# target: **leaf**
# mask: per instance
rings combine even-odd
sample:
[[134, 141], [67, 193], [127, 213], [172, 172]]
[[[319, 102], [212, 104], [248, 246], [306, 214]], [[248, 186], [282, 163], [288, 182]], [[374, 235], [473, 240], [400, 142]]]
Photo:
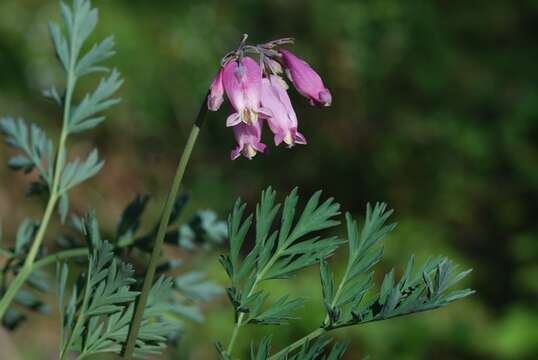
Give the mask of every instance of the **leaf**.
[[[300, 298], [289, 300], [288, 301], [289, 295], [284, 295], [272, 304], [265, 310], [260, 312], [254, 311], [249, 315], [248, 323], [253, 323], [265, 325], [279, 325], [287, 323], [290, 320], [298, 319], [294, 314], [295, 311], [304, 306], [304, 299]], [[260, 308], [265, 301], [265, 296], [261, 296], [257, 304]]]
[[66, 165], [62, 174], [60, 181], [60, 193], [64, 193], [95, 175], [100, 171], [104, 164], [104, 161], [99, 161], [99, 157], [97, 149], [93, 149], [85, 161], [81, 161], [78, 159]]
[[15, 296], [14, 301], [16, 304], [30, 310], [35, 311], [41, 314], [49, 314], [49, 309], [48, 305], [41, 300], [37, 299], [35, 295], [29, 290], [23, 288], [19, 290]]
[[123, 211], [117, 226], [116, 235], [119, 242], [123, 237], [131, 238], [136, 233], [140, 225], [141, 217], [145, 209], [150, 198], [149, 195], [138, 195]]
[[216, 342], [215, 344], [215, 348], [221, 360], [231, 360], [231, 358], [226, 352], [222, 343], [220, 342]]
[[[60, 306], [62, 321], [62, 349], [80, 352], [81, 357], [108, 352], [119, 354], [127, 338], [130, 323], [132, 318], [137, 292], [130, 290], [135, 281], [133, 277], [134, 273], [131, 265], [121, 262], [114, 255], [111, 243], [101, 241], [99, 236], [95, 235], [86, 273], [74, 288], [68, 304], [64, 304], [66, 278], [68, 270], [65, 264], [58, 274]], [[160, 353], [164, 348], [168, 336], [178, 328], [177, 324], [164, 319], [163, 315], [169, 310], [168, 302], [172, 286], [171, 278], [160, 278], [153, 286], [149, 294], [135, 350], [135, 356], [143, 356]], [[96, 222], [91, 220], [92, 216], [88, 216], [86, 222], [94, 225], [85, 225], [86, 230], [96, 227]], [[77, 302], [80, 293], [82, 300]]]
[[69, 70], [70, 62], [69, 58], [70, 54], [67, 41], [63, 35], [58, 24], [49, 21], [49, 33], [54, 46], [57, 57], [66, 72], [70, 71]]
[[279, 240], [278, 242], [279, 246], [288, 238], [293, 222], [295, 214], [295, 209], [297, 205], [298, 199], [298, 189], [296, 186], [289, 195], [285, 198], [284, 204], [281, 221], [281, 225], [279, 235]]
[[81, 58], [77, 64], [75, 71], [78, 77], [97, 72], [107, 71], [107, 67], [98, 66], [96, 65], [111, 57], [115, 54], [114, 47], [114, 36], [109, 36], [98, 44], [94, 44], [90, 51]]
[[195, 305], [188, 305], [178, 302], [173, 304], [170, 308], [170, 312], [175, 315], [179, 316], [182, 318], [190, 320], [198, 323], [202, 323], [205, 319], [204, 315], [199, 307]]
[[261, 246], [263, 246], [269, 234], [271, 227], [280, 207], [280, 204], [274, 204], [276, 192], [270, 187], [262, 192], [260, 203], [256, 206], [256, 237], [255, 242]]
[[344, 356], [348, 346], [348, 342], [339, 342], [334, 345], [326, 359], [327, 360], [339, 360], [343, 359]]
[[49, 89], [43, 90], [42, 94], [47, 98], [53, 100], [58, 106], [62, 106], [63, 105], [63, 101], [57, 90], [55, 86], [51, 86]]
[[228, 230], [230, 246], [230, 264], [232, 272], [231, 277], [233, 277], [235, 267], [238, 266], [240, 250], [246, 237], [246, 235], [252, 223], [253, 215], [248, 216], [245, 221], [241, 222], [246, 205], [247, 204], [241, 204], [240, 200], [238, 199], [235, 204], [232, 212], [228, 218]]
[[13, 330], [17, 328], [22, 322], [26, 320], [26, 316], [18, 311], [18, 310], [12, 308], [8, 308], [2, 319], [2, 326], [3, 326], [9, 330]]
[[62, 224], [64, 224], [66, 220], [69, 210], [69, 198], [67, 193], [63, 193], [60, 197], [58, 208], [58, 210]]
[[205, 248], [209, 248], [213, 245], [221, 244], [227, 238], [228, 230], [226, 222], [220, 220], [215, 212], [211, 210], [202, 210], [196, 212], [192, 217], [187, 224], [181, 225], [177, 231], [172, 231], [165, 237], [165, 241], [188, 250], [194, 250], [201, 246]]
[[13, 170], [22, 170], [26, 173], [29, 173], [34, 167], [34, 163], [30, 159], [25, 156], [21, 155], [17, 155], [13, 157], [8, 161], [8, 167], [12, 169]]
[[174, 281], [174, 287], [182, 294], [188, 298], [195, 301], [202, 301], [207, 302], [213, 300], [214, 298], [223, 294], [222, 288], [210, 281], [206, 280], [206, 275], [204, 272], [196, 271], [191, 271], [177, 276]]
[[118, 71], [115, 68], [107, 78], [103, 78], [95, 90], [92, 94], [87, 94], [79, 105], [75, 107], [69, 121], [69, 133], [78, 133], [93, 128], [103, 121], [104, 117], [95, 115], [119, 103], [120, 99], [111, 98], [114, 94], [121, 86], [123, 82]]
[[294, 319], [293, 310], [303, 305], [303, 299], [287, 300], [287, 294], [272, 304], [264, 305], [269, 295], [262, 291], [257, 291], [257, 287], [262, 281], [287, 278], [304, 268], [315, 264], [332, 255], [342, 241], [334, 237], [322, 238], [315, 233], [338, 224], [334, 217], [339, 214], [339, 206], [331, 198], [320, 204], [321, 193], [317, 192], [309, 200], [294, 227], [293, 221], [296, 206], [298, 202], [297, 189], [293, 190], [286, 198], [280, 217], [280, 229], [273, 229], [281, 207], [276, 201], [276, 192], [270, 187], [263, 191], [255, 212], [255, 233], [254, 246], [241, 261], [240, 254], [248, 232], [252, 224], [253, 214], [249, 215], [243, 220], [246, 205], [237, 201], [228, 220], [228, 232], [230, 240], [230, 254], [221, 256], [220, 261], [232, 281], [232, 287], [228, 288], [228, 295], [236, 313], [248, 313], [248, 321], [260, 324], [279, 324]]
[[266, 360], [269, 358], [271, 347], [271, 336], [267, 336], [263, 338], [262, 339], [257, 349], [256, 348], [253, 342], [251, 345], [250, 358], [250, 360]]
[[394, 285], [394, 270], [391, 270], [387, 275], [386, 274], [382, 283], [379, 298], [379, 302], [382, 306], [383, 305], [387, 299]]
[[23, 152], [11, 158], [8, 163], [9, 167], [14, 170], [21, 170], [27, 173], [37, 168], [41, 177], [50, 187], [52, 182], [54, 157], [54, 152], [52, 142], [40, 128], [32, 123], [30, 126], [22, 119], [18, 119], [16, 122], [13, 118], [8, 117], [0, 119], [0, 132], [5, 136], [5, 140], [8, 145]]
[[37, 224], [31, 219], [27, 218], [21, 223], [17, 231], [15, 245], [15, 253], [20, 256], [24, 256], [29, 248], [30, 243], [33, 239], [36, 231], [37, 231]]
[[227, 226], [225, 222], [220, 220], [217, 215], [213, 210], [202, 210], [195, 213], [195, 214], [189, 223], [189, 226], [196, 235], [197, 241], [199, 243], [206, 243], [221, 244], [228, 236]]
[[306, 234], [325, 229], [338, 225], [340, 222], [332, 219], [341, 213], [339, 211], [340, 207], [339, 203], [335, 203], [333, 198], [330, 198], [320, 205], [319, 202], [322, 192], [318, 191], [310, 198], [297, 223], [290, 235], [285, 242], [288, 243], [292, 243]]
[[[321, 359], [322, 355], [325, 351], [326, 347], [330, 344], [332, 340], [327, 337], [320, 337], [310, 342], [306, 341], [296, 353], [292, 355], [288, 354], [285, 354], [281, 357], [277, 360], [314, 360]], [[332, 355], [335, 348], [340, 352], [342, 345], [336, 344], [331, 352]], [[333, 358], [339, 353], [335, 352], [332, 359], [341, 359], [337, 357]]]
[[326, 260], [322, 260], [320, 263], [320, 270], [323, 301], [329, 312], [332, 307], [332, 302], [334, 294], [334, 278], [332, 273]]

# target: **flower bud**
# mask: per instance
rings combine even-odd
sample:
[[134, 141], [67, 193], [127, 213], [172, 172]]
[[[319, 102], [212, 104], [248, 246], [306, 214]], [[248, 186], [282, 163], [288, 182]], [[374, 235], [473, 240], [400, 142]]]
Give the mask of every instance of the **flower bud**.
[[210, 86], [210, 90], [207, 101], [208, 109], [212, 111], [217, 111], [223, 103], [224, 99], [224, 88], [222, 79], [223, 69], [221, 66], [216, 76], [212, 82]]
[[325, 106], [330, 106], [332, 102], [332, 97], [330, 91], [325, 86], [321, 78], [306, 62], [299, 58], [289, 51], [285, 50], [280, 50], [284, 64], [287, 68], [290, 79], [299, 93], [310, 100], [311, 105], [319, 104]]

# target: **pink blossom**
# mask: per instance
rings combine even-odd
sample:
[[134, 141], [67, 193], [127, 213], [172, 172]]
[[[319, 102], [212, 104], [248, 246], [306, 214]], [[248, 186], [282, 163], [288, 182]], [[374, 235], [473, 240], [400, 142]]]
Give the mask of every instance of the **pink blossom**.
[[216, 76], [212, 82], [210, 86], [210, 90], [207, 101], [208, 109], [212, 111], [217, 111], [223, 103], [224, 99], [224, 88], [222, 79], [223, 69], [221, 66]]
[[256, 123], [259, 113], [266, 113], [260, 104], [261, 96], [261, 82], [262, 76], [261, 69], [257, 62], [249, 57], [243, 57], [239, 62], [233, 61], [227, 63], [224, 67], [222, 78], [223, 83], [226, 94], [229, 100], [236, 112], [230, 115], [227, 120], [227, 126], [234, 126], [240, 123], [251, 124]]
[[283, 61], [288, 70], [290, 78], [298, 92], [305, 97], [309, 99], [311, 104], [314, 105], [319, 104], [325, 106], [331, 106], [332, 98], [330, 91], [325, 86], [319, 75], [303, 60], [299, 58], [289, 51], [285, 50], [280, 50]]
[[267, 117], [268, 124], [274, 135], [274, 141], [277, 146], [283, 142], [290, 147], [296, 144], [306, 144], [306, 140], [304, 136], [297, 131], [298, 121], [287, 92], [287, 86], [283, 79], [276, 75], [272, 75], [268, 78], [263, 78], [262, 83], [262, 105], [271, 112], [271, 116]]
[[262, 125], [262, 121], [261, 119], [251, 124], [247, 124], [242, 122], [233, 127], [234, 134], [237, 142], [237, 147], [231, 151], [231, 159], [234, 160], [238, 158], [242, 153], [246, 158], [251, 159], [259, 152], [264, 153], [267, 145], [261, 143]]

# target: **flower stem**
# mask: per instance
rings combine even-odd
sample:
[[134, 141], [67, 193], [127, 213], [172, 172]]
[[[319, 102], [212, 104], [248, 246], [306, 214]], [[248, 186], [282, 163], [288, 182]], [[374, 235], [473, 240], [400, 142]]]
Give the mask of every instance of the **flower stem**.
[[130, 359], [134, 351], [139, 330], [147, 300], [154, 280], [157, 264], [159, 260], [166, 232], [182, 180], [189, 160], [207, 111], [206, 96], [202, 104], [196, 120], [191, 130], [177, 168], [168, 197], [165, 203], [157, 234], [153, 245], [153, 249], [149, 263], [146, 272], [141, 292], [137, 300], [136, 308], [130, 325], [128, 337], [125, 346], [123, 354], [123, 359]]

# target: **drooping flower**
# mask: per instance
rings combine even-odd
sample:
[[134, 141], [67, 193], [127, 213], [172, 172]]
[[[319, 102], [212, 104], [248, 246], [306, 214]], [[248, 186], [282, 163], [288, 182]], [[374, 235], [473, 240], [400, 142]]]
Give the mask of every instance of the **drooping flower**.
[[251, 159], [259, 152], [263, 153], [266, 149], [266, 145], [261, 142], [262, 126], [263, 120], [260, 119], [252, 124], [247, 124], [242, 122], [234, 126], [233, 129], [237, 144], [236, 148], [232, 150], [230, 155], [232, 160], [237, 159], [242, 153], [246, 158]]
[[325, 106], [330, 106], [332, 102], [332, 97], [330, 91], [325, 86], [321, 78], [310, 66], [310, 65], [287, 50], [280, 50], [280, 54], [282, 55], [282, 59], [289, 72], [290, 79], [299, 93], [310, 100], [311, 105], [319, 104]]
[[267, 117], [268, 124], [274, 135], [274, 141], [276, 146], [283, 142], [290, 147], [296, 144], [306, 144], [306, 140], [304, 136], [297, 131], [298, 123], [296, 115], [292, 106], [291, 101], [287, 93], [287, 85], [283, 79], [275, 75], [270, 75], [270, 78], [262, 78], [262, 105], [271, 112], [271, 116]]
[[223, 67], [220, 67], [218, 72], [216, 76], [212, 82], [210, 86], [210, 91], [207, 100], [208, 109], [212, 111], [217, 111], [223, 103], [224, 99], [224, 87], [222, 79]]
[[306, 139], [298, 130], [298, 120], [287, 91], [288, 87], [283, 75], [284, 71], [299, 93], [308, 98], [312, 105], [330, 106], [332, 100], [330, 91], [326, 88], [320, 76], [305, 62], [287, 50], [280, 48], [294, 43], [292, 38], [283, 38], [256, 45], [247, 44], [248, 35], [244, 34], [238, 49], [228, 52], [222, 59], [220, 69], [210, 86], [207, 102], [208, 110], [217, 111], [227, 97], [233, 111], [226, 120], [226, 127], [232, 127], [237, 145], [231, 152], [232, 161], [242, 155], [251, 160], [258, 152], [265, 152], [266, 146], [261, 140], [263, 127], [266, 121], [274, 137], [274, 141], [277, 146], [283, 143], [291, 148], [296, 144], [306, 144]]
[[259, 113], [266, 113], [261, 106], [261, 84], [262, 76], [261, 69], [256, 61], [249, 57], [243, 57], [240, 61], [229, 61], [224, 67], [222, 78], [223, 83], [226, 94], [231, 104], [236, 112], [230, 115], [227, 119], [227, 126], [234, 126], [240, 123], [250, 124], [251, 125], [257, 122]]

